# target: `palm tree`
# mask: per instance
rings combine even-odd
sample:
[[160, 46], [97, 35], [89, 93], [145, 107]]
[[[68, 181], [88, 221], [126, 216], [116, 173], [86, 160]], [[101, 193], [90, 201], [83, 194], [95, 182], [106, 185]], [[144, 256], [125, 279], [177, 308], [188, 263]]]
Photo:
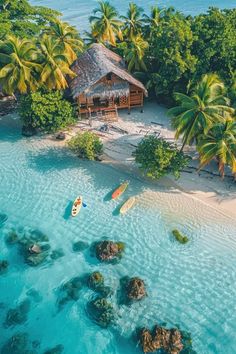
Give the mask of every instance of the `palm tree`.
[[41, 70], [41, 65], [37, 63], [38, 56], [38, 52], [36, 47], [32, 40], [20, 39], [14, 36], [8, 36], [6, 40], [0, 43], [0, 82], [2, 86], [3, 91], [8, 94], [12, 95], [17, 91], [21, 93], [26, 93], [30, 90], [33, 91], [37, 89], [37, 83], [35, 78], [35, 74]]
[[158, 27], [159, 23], [160, 23], [161, 15], [164, 11], [164, 9], [161, 10], [158, 6], [152, 6], [151, 8], [151, 12], [150, 16], [149, 16], [145, 14], [143, 16], [143, 21], [150, 29], [154, 29]]
[[135, 4], [136, 3], [131, 2], [130, 4], [129, 2], [129, 7], [126, 16], [121, 16], [121, 17], [124, 21], [124, 30], [128, 39], [131, 40], [133, 36], [134, 36], [140, 33], [142, 28], [143, 22], [142, 16], [143, 12], [143, 9]]
[[233, 114], [234, 110], [233, 108], [228, 106], [230, 104], [223, 94], [224, 90], [224, 85], [215, 74], [210, 74], [204, 76], [200, 82], [196, 86], [192, 93], [189, 96], [181, 93], [175, 93], [174, 96], [179, 105], [169, 110], [168, 114], [173, 117], [172, 123], [174, 128], [176, 129], [176, 140], [181, 135], [183, 135], [183, 144], [181, 150], [183, 149], [186, 144], [191, 144], [201, 133], [207, 134], [213, 125], [215, 123], [222, 122], [225, 116], [229, 114]]
[[143, 70], [145, 71], [147, 70], [146, 66], [144, 62], [144, 58], [145, 52], [148, 47], [148, 42], [147, 42], [143, 39], [141, 35], [137, 35], [132, 37], [131, 41], [129, 41], [124, 50], [124, 55], [125, 59], [128, 64], [128, 69], [130, 72], [134, 69], [137, 71]]
[[58, 41], [44, 34], [40, 42], [40, 46], [42, 53], [42, 62], [43, 68], [41, 74], [41, 82], [49, 89], [58, 89], [58, 90], [67, 88], [68, 86], [66, 79], [66, 75], [72, 78], [76, 76], [76, 75], [69, 67], [70, 58], [69, 58], [68, 54], [63, 51], [61, 46]]
[[99, 1], [99, 7], [93, 10], [94, 15], [89, 18], [91, 25], [93, 26], [92, 31], [93, 36], [97, 39], [97, 41], [105, 42], [109, 43], [114, 46], [116, 45], [116, 37], [122, 40], [122, 35], [121, 28], [122, 22], [117, 19], [118, 13], [114, 7], [107, 1]]
[[198, 142], [197, 147], [200, 157], [200, 169], [209, 163], [211, 160], [216, 159], [218, 162], [220, 175], [224, 178], [224, 174], [225, 166], [228, 165], [232, 169], [232, 173], [236, 176], [236, 122], [232, 120], [226, 120], [225, 122], [219, 123], [215, 125], [210, 129], [206, 135], [201, 135]]
[[6, 10], [8, 6], [9, 4], [10, 6], [10, 0], [0, 0], [0, 10]]
[[51, 22], [51, 26], [47, 28], [45, 32], [49, 35], [51, 36], [59, 42], [64, 50], [69, 60], [69, 64], [71, 64], [77, 58], [77, 54], [83, 50], [83, 42], [81, 38], [80, 38], [77, 30], [73, 27], [68, 24], [68, 23], [60, 21], [59, 18], [52, 23]]

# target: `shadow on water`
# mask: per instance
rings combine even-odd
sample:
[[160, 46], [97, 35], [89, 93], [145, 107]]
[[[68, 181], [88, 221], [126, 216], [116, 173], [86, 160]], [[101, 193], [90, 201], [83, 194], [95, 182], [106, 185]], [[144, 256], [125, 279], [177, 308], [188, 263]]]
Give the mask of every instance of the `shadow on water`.
[[72, 200], [71, 202], [70, 200], [67, 206], [66, 205], [65, 211], [63, 217], [65, 220], [69, 220], [71, 216], [71, 211], [73, 204]]
[[120, 209], [123, 203], [119, 203], [119, 205], [113, 210], [112, 215], [115, 216], [119, 216], [120, 214]]
[[71, 169], [75, 168], [82, 167], [79, 159], [72, 155], [68, 149], [61, 147], [49, 147], [36, 152], [29, 151], [27, 155], [29, 167], [43, 173], [56, 169], [59, 170]]

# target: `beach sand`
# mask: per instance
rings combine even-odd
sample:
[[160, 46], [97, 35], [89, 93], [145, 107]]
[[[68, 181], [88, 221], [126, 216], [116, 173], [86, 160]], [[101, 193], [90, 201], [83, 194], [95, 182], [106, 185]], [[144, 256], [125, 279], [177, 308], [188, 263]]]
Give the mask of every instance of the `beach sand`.
[[[103, 163], [107, 163], [119, 168], [128, 170], [132, 173], [141, 177], [141, 173], [135, 164], [132, 153], [140, 140], [147, 134], [157, 134], [171, 142], [174, 141], [174, 132], [171, 126], [170, 120], [167, 115], [167, 109], [153, 102], [148, 102], [145, 105], [143, 114], [139, 109], [133, 109], [129, 115], [126, 110], [119, 112], [119, 118], [117, 122], [109, 123], [114, 129], [110, 127], [109, 133], [100, 133], [99, 128], [105, 123], [97, 119], [92, 119], [92, 127], [90, 127], [87, 120], [80, 121], [67, 135], [67, 140], [78, 131], [83, 130], [90, 130], [96, 132], [104, 143], [104, 150]], [[211, 207], [232, 218], [236, 218], [236, 184], [232, 178], [226, 177], [223, 181], [218, 175], [217, 166], [213, 163], [202, 171], [197, 172], [198, 160], [193, 146], [186, 151], [194, 158], [191, 162], [191, 168], [187, 168], [181, 175], [180, 179], [176, 181], [173, 177], [166, 177], [157, 182], [152, 182], [165, 186], [171, 190], [180, 190], [191, 197], [199, 200]], [[176, 143], [180, 146], [180, 141]], [[123, 132], [119, 131], [120, 128]]]

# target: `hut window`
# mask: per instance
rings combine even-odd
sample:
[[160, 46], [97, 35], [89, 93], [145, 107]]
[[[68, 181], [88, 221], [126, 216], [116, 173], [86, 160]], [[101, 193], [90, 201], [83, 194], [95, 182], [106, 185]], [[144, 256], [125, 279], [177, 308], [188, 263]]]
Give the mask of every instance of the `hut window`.
[[107, 81], [111, 81], [112, 79], [112, 73], [108, 73], [106, 76]]

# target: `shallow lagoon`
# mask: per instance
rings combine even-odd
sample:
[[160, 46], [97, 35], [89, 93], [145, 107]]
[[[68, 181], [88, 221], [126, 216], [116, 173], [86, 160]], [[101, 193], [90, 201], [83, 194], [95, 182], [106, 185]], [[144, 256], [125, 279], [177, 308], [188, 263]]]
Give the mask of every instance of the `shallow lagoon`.
[[[166, 190], [141, 181], [114, 169], [100, 164], [80, 161], [54, 142], [40, 138], [28, 139], [21, 137], [17, 121], [4, 118], [0, 122], [0, 198], [1, 212], [8, 214], [8, 220], [0, 230], [1, 259], [7, 259], [10, 263], [8, 274], [0, 276], [0, 320], [3, 325], [8, 308], [13, 308], [28, 297], [32, 300], [28, 319], [23, 325], [1, 329], [0, 347], [15, 332], [28, 332], [31, 340], [39, 340], [42, 344], [36, 351], [41, 354], [46, 349], [62, 343], [66, 354], [78, 353], [85, 354], [133, 354], [141, 352], [131, 337], [137, 326], [150, 326], [164, 321], [169, 326], [179, 325], [183, 329], [192, 333], [194, 349], [200, 354], [231, 354], [236, 352], [236, 314], [235, 309], [236, 287], [236, 245], [235, 241], [236, 225], [234, 221], [202, 203], [180, 193]], [[68, 303], [59, 313], [56, 304], [58, 287], [75, 276], [80, 276], [96, 270], [102, 272], [106, 279], [106, 283], [117, 290], [119, 286], [119, 279], [124, 276], [141, 276], [147, 284], [148, 297], [144, 301], [129, 307], [124, 306], [118, 307], [116, 303], [116, 292], [112, 299], [116, 307], [118, 318], [115, 326], [108, 330], [100, 328], [87, 317], [86, 304], [93, 296], [93, 292], [85, 288], [81, 291], [79, 301]], [[52, 249], [62, 248], [66, 256], [37, 268], [28, 267], [14, 247], [7, 247], [3, 238], [12, 227], [22, 233], [24, 229], [38, 229], [49, 236]], [[99, 264], [90, 254], [88, 250], [78, 254], [72, 251], [72, 243], [77, 240], [85, 241], [91, 243], [104, 237], [126, 243], [126, 251], [120, 263], [116, 265]], [[121, 181], [129, 177], [131, 183], [126, 195], [140, 194], [138, 203], [125, 217], [117, 216], [114, 212], [118, 205], [119, 201], [106, 201], [106, 195]], [[69, 213], [71, 202], [77, 194], [83, 194], [87, 207], [83, 209], [77, 218], [71, 219]], [[182, 246], [172, 239], [170, 232], [174, 228], [178, 228], [190, 237], [190, 243]], [[34, 299], [27, 295], [33, 288], [40, 294]]]

